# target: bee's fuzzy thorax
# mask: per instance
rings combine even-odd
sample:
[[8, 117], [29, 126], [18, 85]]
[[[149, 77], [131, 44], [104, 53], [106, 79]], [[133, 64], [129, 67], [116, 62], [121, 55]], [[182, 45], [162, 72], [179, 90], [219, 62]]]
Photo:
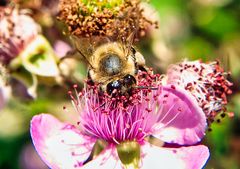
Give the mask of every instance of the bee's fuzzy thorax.
[[[91, 64], [92, 68], [90, 69], [89, 74], [92, 80], [99, 83], [106, 84], [113, 80], [115, 80], [123, 77], [124, 75], [129, 74], [135, 76], [135, 71], [136, 69], [135, 64], [133, 57], [135, 56], [131, 56], [131, 53], [127, 52], [124, 50], [124, 46], [117, 42], [110, 42], [105, 44], [98, 47], [89, 60]], [[103, 62], [111, 55], [115, 56], [119, 59], [118, 68], [117, 72], [115, 73], [110, 74], [105, 70], [107, 66]]]

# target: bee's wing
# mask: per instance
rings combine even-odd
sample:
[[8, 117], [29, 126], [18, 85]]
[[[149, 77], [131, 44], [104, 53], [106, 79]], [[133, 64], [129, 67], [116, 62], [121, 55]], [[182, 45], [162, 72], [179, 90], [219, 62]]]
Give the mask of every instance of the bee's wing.
[[75, 48], [80, 51], [87, 56], [87, 57], [92, 55], [97, 47], [105, 43], [111, 42], [112, 41], [110, 37], [100, 36], [83, 37], [80, 38], [76, 36], [71, 36], [71, 39]]
[[93, 41], [89, 38], [83, 38], [85, 37], [79, 38], [75, 36], [71, 36], [70, 38], [76, 51], [82, 55], [80, 56], [84, 58], [82, 59], [86, 59], [88, 60], [91, 55], [92, 55], [94, 51], [94, 47], [91, 41]]
[[118, 37], [118, 41], [121, 42], [126, 58], [127, 59], [130, 55], [131, 57], [132, 50], [134, 43], [134, 41], [136, 37], [136, 31], [132, 31], [129, 35], [128, 37]]
[[91, 57], [96, 49], [101, 45], [105, 43], [111, 42], [111, 40], [109, 37], [101, 36], [82, 37], [80, 38], [76, 36], [71, 36], [71, 40], [73, 44], [73, 45], [78, 52], [82, 55], [83, 58], [89, 61], [90, 61]]

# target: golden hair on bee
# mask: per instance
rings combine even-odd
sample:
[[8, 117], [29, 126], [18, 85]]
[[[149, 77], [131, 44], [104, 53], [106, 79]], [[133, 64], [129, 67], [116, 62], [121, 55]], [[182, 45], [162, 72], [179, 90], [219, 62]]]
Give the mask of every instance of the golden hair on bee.
[[122, 38], [118, 40], [113, 40], [109, 37], [99, 37], [79, 38], [75, 36], [72, 37], [73, 42], [77, 52], [80, 54], [81, 58], [85, 60], [89, 66], [88, 77], [91, 81], [100, 85], [101, 90], [105, 91], [110, 95], [115, 89], [123, 94], [129, 91], [132, 87], [136, 85], [136, 76], [139, 69], [146, 70], [144, 57], [137, 51], [135, 49], [132, 44], [134, 35], [132, 35], [127, 38]]

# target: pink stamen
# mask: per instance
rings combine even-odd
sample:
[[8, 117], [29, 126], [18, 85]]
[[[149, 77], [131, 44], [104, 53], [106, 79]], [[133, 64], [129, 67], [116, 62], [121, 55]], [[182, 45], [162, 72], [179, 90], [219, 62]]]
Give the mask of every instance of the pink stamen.
[[[142, 141], [147, 134], [148, 136], [151, 132], [151, 127], [156, 121], [160, 115], [155, 110], [157, 103], [157, 98], [159, 90], [151, 90], [151, 88], [159, 88], [160, 78], [159, 80], [160, 75], [155, 75], [151, 72], [140, 72], [137, 76], [138, 82], [137, 80], [138, 86], [144, 86], [147, 88], [145, 89], [134, 88], [131, 95], [122, 95], [116, 92], [113, 97], [103, 92], [99, 91], [99, 84], [91, 85], [93, 84], [88, 84], [85, 89], [81, 92], [77, 92], [77, 85], [73, 86], [75, 97], [71, 91], [68, 92], [71, 98], [76, 111], [80, 113], [80, 121], [78, 124], [83, 131], [97, 138], [105, 140], [112, 143], [117, 144], [125, 140], [135, 140]], [[155, 97], [155, 99], [151, 99]]]

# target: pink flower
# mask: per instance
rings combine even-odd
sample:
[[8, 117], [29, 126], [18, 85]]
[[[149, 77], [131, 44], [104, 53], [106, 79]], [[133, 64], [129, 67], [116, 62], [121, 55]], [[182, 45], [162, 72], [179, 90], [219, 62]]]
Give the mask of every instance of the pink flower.
[[39, 26], [31, 17], [26, 14], [26, 11], [17, 9], [18, 8], [6, 7], [0, 7], [0, 42], [1, 42], [0, 47], [0, 60], [3, 64], [7, 64], [13, 59], [19, 55], [25, 48], [38, 34], [40, 30]]
[[[226, 79], [227, 73], [220, 67], [219, 62], [203, 63], [200, 61], [185, 61], [178, 64], [172, 65], [168, 68], [166, 79], [167, 79], [167, 84], [171, 84], [176, 85], [184, 89], [195, 98], [195, 99], [204, 112], [207, 118], [208, 124], [212, 123], [217, 115], [222, 112], [227, 111], [225, 106], [227, 103], [227, 95], [233, 92], [229, 89], [233, 84]], [[223, 112], [222, 116], [224, 117], [225, 115]]]
[[[156, 75], [140, 73], [137, 81], [139, 86], [145, 86], [149, 89], [134, 89], [132, 95], [128, 96], [110, 96], [104, 93], [100, 93], [98, 87], [89, 85], [81, 92], [76, 92], [76, 98], [74, 98], [70, 92], [75, 109], [79, 114], [77, 125], [73, 125], [61, 122], [52, 116], [45, 114], [41, 114], [34, 117], [31, 122], [31, 134], [33, 142], [37, 151], [43, 160], [49, 167], [54, 169], [95, 168], [116, 168], [140, 168], [147, 169], [151, 168], [156, 169], [160, 167], [164, 168], [179, 169], [195, 169], [202, 168], [206, 162], [209, 156], [209, 151], [207, 147], [202, 145], [196, 145], [204, 135], [207, 126], [205, 114], [191, 94], [177, 86], [171, 85], [162, 86], [159, 82], [159, 76]], [[98, 145], [105, 145], [100, 147], [104, 149], [96, 154]], [[150, 87], [157, 88], [157, 90], [151, 90]], [[148, 136], [154, 136], [154, 141]]]

